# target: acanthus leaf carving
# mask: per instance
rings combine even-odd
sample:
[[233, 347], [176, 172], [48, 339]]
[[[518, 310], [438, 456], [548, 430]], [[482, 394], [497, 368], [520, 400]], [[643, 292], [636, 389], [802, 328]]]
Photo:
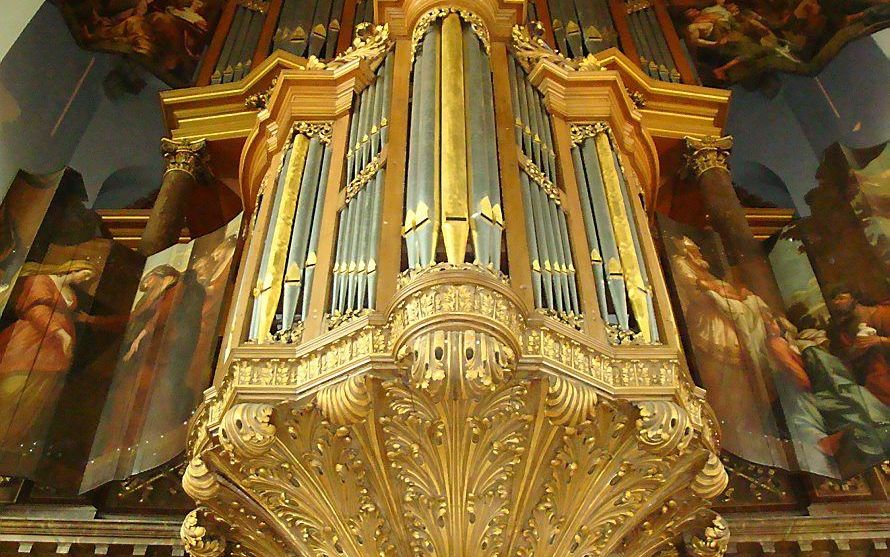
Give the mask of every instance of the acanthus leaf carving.
[[224, 449], [236, 456], [249, 458], [261, 455], [275, 442], [276, 427], [271, 423], [273, 408], [270, 404], [256, 403], [239, 403], [229, 409], [223, 417], [219, 433], [220, 442]]
[[207, 509], [199, 508], [188, 513], [181, 526], [180, 535], [184, 547], [191, 557], [220, 557], [225, 553], [226, 547], [225, 539], [219, 535], [211, 534], [207, 526]]

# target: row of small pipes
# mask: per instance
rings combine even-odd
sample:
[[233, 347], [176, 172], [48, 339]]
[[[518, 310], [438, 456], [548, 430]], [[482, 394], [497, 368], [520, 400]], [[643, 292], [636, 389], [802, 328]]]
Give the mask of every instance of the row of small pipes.
[[628, 192], [626, 180], [616, 151], [612, 145], [605, 126], [601, 126], [594, 136], [585, 138], [573, 146], [572, 155], [579, 191], [587, 239], [591, 250], [590, 261], [593, 268], [600, 311], [604, 321], [624, 332], [638, 333], [645, 342], [658, 342], [658, 332], [649, 278], [639, 241], [639, 234]]
[[548, 5], [552, 20], [552, 27], [557, 49], [567, 56], [572, 57], [584, 56], [596, 53], [616, 45], [617, 35], [607, 0], [549, 0]]
[[648, 2], [632, 2], [627, 4], [627, 21], [630, 32], [640, 57], [640, 64], [644, 71], [654, 79], [669, 82], [680, 83], [681, 78], [654, 9]]
[[[580, 309], [574, 265], [572, 260], [566, 216], [559, 204], [556, 182], [556, 161], [550, 119], [541, 96], [528, 80], [524, 71], [515, 59], [511, 57], [508, 67], [513, 106], [518, 108], [518, 115], [514, 126], [516, 142], [525, 156], [535, 166], [530, 168], [527, 161], [520, 175], [530, 256], [532, 260], [532, 275], [535, 303], [538, 308], [553, 311], [562, 316], [580, 316]], [[541, 182], [540, 175], [550, 185], [546, 191]], [[537, 168], [541, 173], [535, 172], [531, 168]]]
[[281, 49], [303, 57], [314, 56], [321, 58], [332, 58], [335, 54], [340, 31], [344, 0], [284, 0], [273, 40], [272, 50]]
[[378, 70], [375, 80], [361, 93], [351, 119], [346, 166], [346, 204], [340, 212], [331, 297], [331, 313], [336, 316], [353, 313], [374, 306], [377, 280], [376, 267], [381, 221], [382, 190], [385, 177], [385, 162], [381, 159], [387, 140], [393, 69], [393, 55], [389, 54]]
[[273, 195], [269, 230], [267, 231], [260, 260], [257, 285], [254, 291], [254, 301], [249, 338], [263, 342], [279, 333], [290, 331], [296, 322], [304, 320], [308, 309], [317, 256], [325, 183], [331, 163], [331, 151], [319, 138], [297, 133], [286, 151]]
[[255, 2], [238, 3], [232, 22], [218, 60], [211, 76], [211, 84], [228, 83], [238, 81], [251, 71], [253, 57], [257, 47], [266, 17], [266, 4]]
[[[437, 263], [437, 246], [441, 232], [446, 261], [457, 264], [464, 263], [468, 256], [467, 243], [472, 240], [472, 261], [477, 265], [497, 271], [501, 270], [501, 247], [504, 224], [497, 158], [493, 91], [489, 56], [470, 26], [461, 22], [457, 14], [451, 14], [443, 21], [432, 24], [415, 52], [406, 191], [404, 233], [409, 269], [423, 267]], [[458, 83], [449, 77], [459, 77]]]

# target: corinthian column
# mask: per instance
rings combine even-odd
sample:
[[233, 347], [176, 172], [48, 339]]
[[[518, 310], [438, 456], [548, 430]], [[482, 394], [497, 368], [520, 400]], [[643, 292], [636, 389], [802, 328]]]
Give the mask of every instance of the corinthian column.
[[735, 193], [732, 183], [728, 160], [733, 141], [731, 136], [721, 137], [707, 137], [699, 139], [686, 137], [686, 158], [688, 170], [695, 179], [705, 208], [707, 222], [720, 236], [730, 264], [749, 288], [758, 295], [773, 309], [780, 311], [783, 307], [782, 299], [771, 267], [760, 244], [755, 238], [748, 224], [744, 210]]
[[185, 223], [185, 208], [196, 185], [206, 180], [207, 174], [206, 164], [208, 160], [205, 140], [190, 141], [186, 140], [177, 141], [164, 138], [161, 142], [161, 150], [166, 162], [166, 168], [159, 193], [140, 243], [140, 252], [148, 257], [177, 243], [182, 228]]

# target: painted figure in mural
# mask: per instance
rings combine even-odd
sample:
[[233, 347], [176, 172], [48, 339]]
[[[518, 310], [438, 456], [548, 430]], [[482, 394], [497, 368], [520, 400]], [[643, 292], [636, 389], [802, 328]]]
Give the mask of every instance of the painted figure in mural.
[[3, 447], [14, 448], [23, 443], [30, 445], [32, 440], [44, 433], [74, 358], [76, 342], [75, 328], [82, 315], [78, 308], [78, 290], [98, 278], [97, 266], [89, 260], [72, 260], [58, 265], [35, 263], [28, 263], [23, 266], [13, 295], [16, 320], [0, 333], [0, 425], [3, 429]]
[[767, 324], [769, 346], [777, 364], [776, 384], [783, 402], [783, 412], [798, 448], [798, 460], [806, 459], [805, 468], [822, 470], [825, 464], [817, 464], [821, 455], [815, 455], [809, 447], [814, 447], [824, 455], [838, 459], [837, 464], [843, 467], [848, 463], [873, 464], [883, 461], [890, 452], [890, 408], [856, 382], [844, 362], [828, 350], [829, 339], [825, 332], [817, 329], [808, 329], [798, 332], [789, 324], [781, 325], [776, 319]]
[[[723, 445], [733, 451], [751, 444], [752, 433], [759, 439], [766, 435], [776, 437], [779, 433], [773, 420], [768, 386], [762, 382], [770, 367], [763, 316], [769, 309], [761, 298], [743, 287], [738, 287], [715, 276], [697, 244], [687, 236], [675, 240], [675, 248], [671, 261], [676, 286], [683, 301], [688, 334], [696, 355], [697, 370], [702, 383], [708, 391], [708, 401], [720, 418], [733, 421], [731, 427], [723, 427]], [[762, 452], [764, 461], [775, 456], [768, 446]]]
[[681, 25], [691, 46], [697, 49], [696, 56], [699, 64], [710, 70], [717, 82], [732, 83], [755, 77], [763, 71], [778, 70], [799, 73], [811, 73], [817, 71], [849, 41], [887, 26], [890, 22], [890, 2], [886, 0], [841, 1], [831, 0], [737, 0], [733, 3], [722, 0], [707, 0], [696, 7], [683, 10]]
[[884, 301], [875, 305], [864, 305], [853, 292], [839, 288], [831, 297], [831, 304], [836, 316], [833, 320], [832, 339], [838, 353], [843, 355], [850, 364], [862, 384], [876, 397], [886, 405], [890, 405], [890, 301]]
[[183, 80], [190, 78], [210, 33], [210, 20], [215, 16], [219, 3], [215, 0], [128, 0], [124, 2], [111, 0], [67, 0], [59, 2], [76, 36], [88, 46], [140, 56], [161, 78], [169, 79], [171, 75]]
[[694, 45], [711, 49], [717, 49], [730, 60], [713, 70], [713, 75], [723, 82], [727, 79], [727, 73], [734, 67], [740, 64], [749, 64], [758, 59], [777, 56], [786, 58], [792, 62], [799, 63], [799, 59], [791, 53], [790, 47], [786, 41], [777, 37], [766, 23], [763, 17], [753, 10], [740, 8], [737, 4], [716, 0], [714, 5], [702, 9], [690, 8], [684, 13], [688, 21], [687, 36]]

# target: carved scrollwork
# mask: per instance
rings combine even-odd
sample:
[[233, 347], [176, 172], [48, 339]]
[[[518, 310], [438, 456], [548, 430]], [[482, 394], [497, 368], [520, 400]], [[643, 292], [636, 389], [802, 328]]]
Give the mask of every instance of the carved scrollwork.
[[512, 36], [511, 49], [514, 55], [526, 72], [530, 72], [539, 61], [543, 60], [553, 63], [562, 68], [572, 71], [600, 71], [605, 69], [592, 54], [575, 59], [568, 58], [561, 53], [551, 48], [543, 38], [543, 25], [539, 22], [534, 22], [528, 26], [515, 25], [512, 30]]
[[186, 551], [193, 557], [219, 557], [223, 555], [226, 549], [225, 539], [218, 535], [211, 534], [205, 525], [207, 520], [206, 509], [199, 508], [189, 512], [182, 524], [180, 531], [181, 540]]
[[609, 132], [610, 128], [609, 124], [605, 122], [593, 122], [595, 123], [579, 124], [574, 124], [570, 126], [571, 142], [576, 145], [582, 143], [585, 139], [594, 137], [600, 133]]
[[598, 399], [595, 390], [590, 387], [568, 379], [556, 376], [548, 378], [548, 385], [545, 414], [554, 424], [559, 425], [575, 426], [591, 418], [594, 414]]
[[459, 392], [476, 394], [494, 389], [508, 378], [515, 366], [515, 356], [514, 351], [489, 334], [473, 330], [451, 331], [437, 330], [417, 337], [403, 349], [403, 354], [412, 356], [408, 374], [414, 387], [435, 394], [442, 394], [445, 389], [450, 393]]
[[299, 121], [293, 124], [293, 133], [303, 135], [309, 138], [314, 138], [324, 144], [330, 143], [332, 136], [332, 126], [331, 122], [317, 122]]
[[323, 415], [335, 425], [345, 425], [357, 422], [365, 418], [370, 410], [371, 402], [364, 376], [356, 375], [350, 377], [339, 383], [325, 387], [319, 390], [316, 402]]
[[709, 452], [708, 458], [702, 468], [696, 475], [691, 485], [692, 492], [701, 498], [710, 500], [715, 498], [722, 493], [729, 483], [729, 477], [718, 455]]
[[447, 6], [445, 7], [437, 7], [427, 12], [420, 17], [412, 33], [412, 64], [415, 55], [427, 31], [434, 21], [445, 17], [452, 13], [457, 13], [463, 20], [469, 24], [481, 43], [486, 53], [490, 53], [490, 36], [488, 30], [483, 21], [478, 15], [468, 10], [456, 7]]
[[204, 462], [200, 457], [195, 457], [190, 460], [182, 477], [182, 485], [184, 492], [197, 501], [204, 501], [212, 499], [218, 494], [220, 487], [219, 482], [214, 472], [210, 471]]
[[674, 402], [663, 400], [654, 400], [637, 403], [641, 417], [637, 420], [637, 426], [639, 430], [639, 438], [642, 444], [655, 454], [663, 455], [672, 453], [685, 451], [692, 439], [694, 432], [688, 415], [684, 409]]
[[273, 411], [272, 405], [259, 403], [240, 403], [229, 409], [223, 417], [219, 433], [220, 442], [225, 449], [231, 453], [248, 458], [261, 455], [274, 443], [276, 428], [271, 422]]
[[367, 60], [371, 66], [374, 71], [382, 62], [386, 54], [393, 46], [394, 42], [390, 35], [388, 24], [376, 25], [369, 23], [359, 23], [355, 28], [355, 36], [352, 46], [332, 60], [321, 66], [330, 70], [336, 69], [356, 60]]
[[688, 545], [689, 552], [695, 557], [723, 557], [727, 550], [730, 537], [730, 533], [729, 528], [724, 519], [719, 515], [715, 515], [710, 525], [705, 527], [702, 536], [693, 536]]

